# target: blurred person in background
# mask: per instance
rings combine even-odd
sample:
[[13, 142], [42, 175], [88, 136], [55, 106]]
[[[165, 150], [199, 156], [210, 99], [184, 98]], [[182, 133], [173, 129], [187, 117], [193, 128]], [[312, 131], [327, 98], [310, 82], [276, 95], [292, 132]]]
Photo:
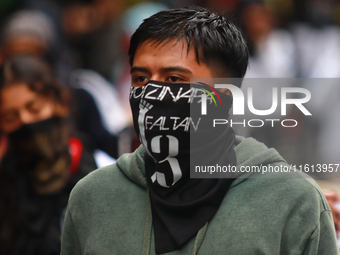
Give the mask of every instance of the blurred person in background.
[[296, 61], [295, 57], [296, 53], [295, 47], [292, 35], [286, 30], [278, 28], [279, 22], [275, 13], [264, 1], [258, 0], [250, 0], [242, 4], [241, 7], [240, 17], [242, 26], [245, 33], [250, 53], [250, 63], [245, 78], [292, 78], [296, 77]]
[[293, 33], [297, 49], [297, 53], [299, 77], [314, 78], [336, 78], [340, 77], [340, 35], [339, 28], [336, 23], [336, 19], [340, 17], [337, 12], [339, 9], [337, 0], [297, 0], [294, 1], [295, 13], [295, 17], [290, 27]]
[[80, 65], [85, 69], [90, 69], [97, 72], [107, 80], [111, 80], [112, 69], [117, 60], [119, 53], [119, 18], [125, 8], [125, 1], [121, 0], [72, 0], [70, 1], [64, 1], [64, 9], [62, 15], [62, 29], [65, 37], [73, 49], [78, 55], [78, 59], [81, 63]]
[[51, 44], [53, 44], [55, 35], [54, 31], [55, 29], [52, 22], [48, 16], [38, 11], [31, 11], [21, 10], [14, 13], [10, 18], [5, 24], [2, 33], [2, 60], [13, 55], [24, 52], [29, 52], [41, 57], [44, 57], [47, 52], [47, 48], [51, 48]]
[[312, 94], [316, 95], [310, 105], [310, 109], [313, 110], [315, 119], [318, 121], [318, 132], [315, 136], [318, 146], [319, 161], [323, 163], [339, 163], [339, 149], [340, 137], [338, 133], [340, 122], [340, 106], [339, 97], [340, 89], [338, 80], [333, 78], [340, 78], [340, 30], [336, 20], [339, 16], [336, 12], [338, 9], [338, 1], [332, 0], [319, 1], [315, 0], [308, 1], [304, 0], [300, 0], [295, 2], [296, 12], [296, 20], [292, 25], [292, 29], [295, 39], [298, 51], [299, 68], [301, 77], [314, 79], [307, 79], [304, 85]]
[[[281, 23], [276, 13], [275, 9], [263, 0], [249, 0], [247, 1], [242, 1], [239, 7], [240, 23], [246, 38], [250, 53], [249, 64], [242, 87], [242, 89], [246, 94], [249, 88], [254, 87], [254, 105], [259, 109], [269, 109], [272, 104], [272, 91], [274, 87], [278, 88], [283, 87], [293, 86], [292, 80], [270, 80], [267, 78], [295, 78], [297, 74], [296, 61], [296, 51], [293, 37], [289, 31], [280, 27]], [[301, 163], [296, 153], [291, 149], [293, 144], [300, 148], [301, 146], [299, 129], [289, 130], [277, 126], [273, 127], [265, 123], [264, 127], [256, 129], [247, 127], [241, 129], [240, 134], [253, 137], [266, 144], [267, 146], [276, 148], [282, 153], [289, 162]], [[303, 120], [298, 111], [294, 112], [289, 109], [288, 114], [293, 115], [300, 120], [300, 125], [303, 125]], [[270, 118], [277, 119], [281, 119], [282, 117], [279, 111], [274, 112]], [[255, 116], [248, 111], [245, 118], [250, 119]], [[281, 139], [283, 133], [284, 139]], [[261, 116], [256, 117], [261, 119]]]
[[[54, 21], [41, 11], [33, 10], [21, 10], [11, 15], [3, 27], [0, 57], [3, 61], [10, 57], [22, 54], [30, 54], [38, 57], [42, 57], [52, 65], [58, 78], [71, 87], [72, 91], [71, 95], [74, 102], [72, 111], [75, 121], [76, 128], [89, 136], [96, 147], [108, 153], [113, 157], [118, 157], [118, 140], [117, 135], [125, 126], [125, 116], [122, 112], [119, 98], [111, 84], [110, 84], [98, 74], [93, 71], [78, 69], [73, 71], [75, 65], [68, 65], [62, 58], [60, 62], [54, 53], [55, 44], [59, 41]], [[116, 110], [108, 109], [108, 105], [114, 108]], [[54, 55], [56, 58], [49, 57]]]
[[1, 36], [1, 55], [0, 62], [3, 62], [7, 58], [19, 54], [27, 53], [46, 59], [55, 71], [58, 78], [64, 82], [69, 71], [74, 65], [70, 52], [66, 49], [65, 42], [62, 38], [55, 20], [44, 12], [39, 10], [29, 9], [21, 9], [9, 15], [2, 27]]
[[70, 101], [68, 90], [59, 83], [47, 64], [38, 58], [25, 55], [8, 59], [2, 66], [0, 84], [0, 128], [8, 139], [8, 143], [5, 154], [1, 162], [0, 171], [0, 254], [25, 254], [29, 255], [50, 254], [60, 254], [60, 237], [64, 211], [67, 204], [69, 194], [76, 182], [103, 163], [95, 159], [94, 148], [81, 136], [75, 136], [69, 117], [70, 111], [69, 107]]

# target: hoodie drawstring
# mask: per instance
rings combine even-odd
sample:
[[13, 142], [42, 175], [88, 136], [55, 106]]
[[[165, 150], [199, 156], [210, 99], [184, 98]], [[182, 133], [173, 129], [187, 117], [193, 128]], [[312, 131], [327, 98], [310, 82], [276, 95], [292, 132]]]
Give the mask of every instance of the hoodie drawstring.
[[146, 216], [143, 241], [142, 255], [149, 255], [150, 253], [150, 248], [152, 229], [152, 219], [151, 204], [150, 199], [149, 192], [147, 189], [147, 199]]
[[204, 226], [199, 230], [196, 236], [194, 245], [194, 249], [192, 254], [195, 255], [197, 255], [199, 249], [203, 241], [207, 230], [208, 224], [208, 222], [206, 222]]

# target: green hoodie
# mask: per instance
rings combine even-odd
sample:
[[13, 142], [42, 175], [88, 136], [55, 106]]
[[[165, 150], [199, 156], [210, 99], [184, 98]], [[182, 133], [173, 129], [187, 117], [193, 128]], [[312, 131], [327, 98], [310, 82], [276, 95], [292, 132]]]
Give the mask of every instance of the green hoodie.
[[[189, 254], [274, 255], [293, 255], [297, 254], [310, 255], [334, 255], [338, 254], [335, 230], [330, 208], [318, 185], [310, 178], [302, 178], [301, 174], [291, 173], [297, 178], [273, 178], [273, 174], [249, 174], [241, 174], [232, 184], [223, 201], [218, 211], [206, 226], [180, 250], [174, 251], [166, 254]], [[143, 157], [146, 150], [141, 146], [134, 153], [122, 155], [115, 164], [96, 170], [78, 182], [71, 194], [65, 218], [62, 240], [62, 255], [95, 254], [115, 254], [120, 255], [133, 254], [155, 254], [154, 240], [151, 221], [151, 211], [147, 192]], [[271, 149], [251, 138], [237, 137], [235, 149], [238, 169], [242, 166], [267, 165], [285, 165], [286, 163], [276, 150]]]

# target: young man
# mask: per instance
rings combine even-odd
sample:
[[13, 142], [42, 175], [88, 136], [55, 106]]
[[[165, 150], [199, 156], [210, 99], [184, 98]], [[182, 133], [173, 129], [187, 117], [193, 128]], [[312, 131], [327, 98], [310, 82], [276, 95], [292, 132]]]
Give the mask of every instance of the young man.
[[[135, 128], [143, 144], [132, 154], [126, 154], [119, 158], [116, 164], [97, 170], [78, 183], [70, 197], [62, 238], [62, 254], [164, 254], [285, 254], [337, 254], [336, 237], [330, 209], [322, 193], [313, 180], [294, 175], [289, 178], [275, 178], [269, 174], [264, 177], [238, 173], [233, 178], [207, 179], [190, 179], [190, 157], [193, 153], [198, 161], [206, 156], [209, 151], [214, 150], [214, 158], [207, 157], [208, 162], [233, 166], [239, 169], [245, 166], [281, 166], [287, 164], [274, 149], [269, 149], [257, 141], [236, 136], [229, 126], [217, 130], [202, 129], [189, 115], [190, 78], [243, 77], [247, 68], [248, 54], [246, 45], [238, 29], [223, 17], [202, 8], [192, 7], [159, 12], [145, 20], [132, 37], [129, 54], [131, 63], [132, 85], [130, 96]], [[195, 137], [203, 138], [209, 135], [209, 143], [199, 143], [197, 147], [189, 147], [190, 135], [188, 127], [200, 131]], [[231, 106], [231, 97], [217, 92], [224, 106], [222, 114], [226, 114]]]

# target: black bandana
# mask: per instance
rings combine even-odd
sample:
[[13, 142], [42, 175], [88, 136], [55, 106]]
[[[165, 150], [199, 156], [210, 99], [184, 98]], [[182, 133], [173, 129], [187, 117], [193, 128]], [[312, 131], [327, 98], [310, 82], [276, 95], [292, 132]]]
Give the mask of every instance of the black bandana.
[[[212, 130], [212, 119], [208, 115], [202, 116], [199, 102], [200, 98], [197, 91], [203, 92], [190, 84], [173, 84], [151, 81], [146, 85], [140, 88], [132, 87], [130, 93], [130, 101], [135, 129], [141, 141], [147, 152], [145, 160], [145, 166], [147, 185], [149, 191], [152, 210], [153, 223], [155, 235], [155, 246], [157, 254], [169, 252], [179, 249], [190, 239], [214, 216], [231, 184], [234, 179], [229, 178], [221, 179], [190, 179], [190, 168], [205, 163], [236, 166], [236, 157], [233, 148], [235, 137], [233, 130], [227, 124]], [[219, 93], [223, 107], [214, 108], [214, 115], [224, 119], [228, 119], [228, 112], [232, 103], [232, 97]], [[212, 104], [208, 104], [208, 109], [212, 108]], [[215, 152], [212, 157], [205, 157]]]
[[50, 193], [62, 187], [68, 178], [70, 158], [68, 149], [69, 127], [66, 119], [59, 117], [54, 117], [41, 121], [23, 125], [21, 128], [9, 134], [9, 148], [5, 160], [7, 165], [12, 165], [12, 169], [17, 169], [18, 173], [13, 170], [11, 174], [17, 174], [24, 177], [29, 179], [35, 191], [39, 194], [43, 194]]

